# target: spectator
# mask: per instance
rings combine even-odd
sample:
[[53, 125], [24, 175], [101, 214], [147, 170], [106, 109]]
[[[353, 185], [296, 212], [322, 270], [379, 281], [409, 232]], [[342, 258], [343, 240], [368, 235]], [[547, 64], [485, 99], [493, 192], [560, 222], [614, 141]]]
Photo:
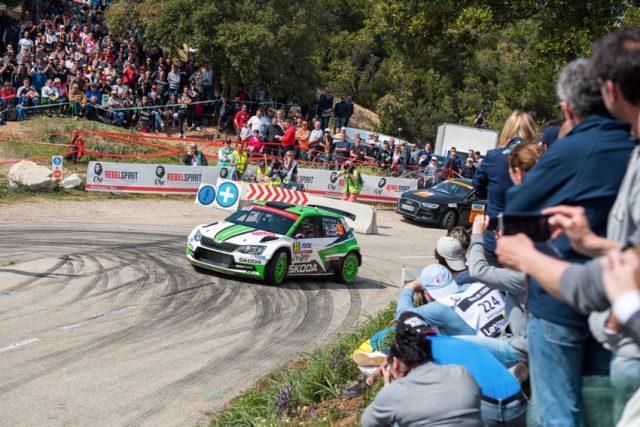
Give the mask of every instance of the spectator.
[[520, 185], [522, 183], [525, 173], [531, 169], [539, 160], [543, 153], [543, 147], [534, 143], [524, 143], [516, 146], [508, 156], [509, 168], [509, 174], [513, 183], [516, 185]]
[[341, 128], [345, 127], [349, 116], [349, 106], [346, 95], [342, 95], [340, 101], [333, 107], [334, 123], [334, 127], [336, 134]]
[[334, 147], [333, 146], [333, 140], [329, 127], [324, 130], [322, 141], [320, 143], [320, 147], [324, 150], [328, 147], [329, 147], [331, 152], [333, 152]]
[[279, 126], [277, 122], [277, 118], [271, 118], [271, 123], [266, 129], [266, 134], [265, 138], [266, 142], [265, 151], [267, 155], [274, 156], [278, 156], [279, 154], [278, 146], [279, 144], [277, 141], [279, 137], [283, 137], [284, 133], [283, 129]]
[[[606, 219], [621, 183], [629, 154], [635, 145], [629, 137], [629, 126], [614, 119], [605, 111], [598, 82], [592, 75], [590, 61], [578, 58], [563, 69], [558, 80], [558, 93], [565, 116], [573, 128], [561, 143], [553, 144], [536, 165], [526, 175], [521, 186], [515, 187], [507, 194], [507, 212], [536, 213], [547, 207], [562, 204], [585, 206], [587, 219], [596, 234], [603, 235], [606, 229]], [[579, 424], [581, 417], [581, 397], [582, 374], [607, 374], [610, 354], [602, 349], [590, 336], [586, 317], [569, 306], [553, 298], [542, 288], [537, 280], [531, 279], [528, 288], [528, 307], [531, 313], [528, 324], [530, 370], [532, 377], [532, 391], [540, 411], [536, 411], [538, 424]], [[546, 249], [571, 262], [584, 263], [586, 258], [573, 251], [569, 239], [559, 237], [551, 242], [552, 248]], [[564, 365], [564, 369], [548, 371], [548, 363]], [[548, 339], [550, 333], [563, 339], [561, 343]], [[603, 163], [607, 165], [607, 173], [598, 173]]]
[[355, 163], [363, 163], [365, 160], [366, 149], [362, 145], [362, 140], [360, 136], [356, 136], [354, 146], [351, 148], [350, 155], [351, 160]]
[[318, 153], [314, 159], [314, 163], [319, 163], [325, 166], [330, 167], [333, 165], [333, 158], [331, 148], [329, 145], [324, 148], [324, 152], [320, 153]]
[[73, 83], [69, 92], [68, 99], [71, 104], [72, 102], [73, 110], [73, 114], [76, 119], [78, 119], [82, 113], [84, 105], [86, 104], [85, 97], [79, 87], [78, 83]]
[[251, 128], [248, 122], [244, 122], [242, 127], [240, 130], [239, 136], [242, 142], [245, 143], [251, 136], [252, 135]]
[[352, 97], [351, 96], [347, 96], [347, 100], [346, 101], [347, 105], [346, 107], [347, 113], [345, 121], [343, 126], [345, 127], [349, 127], [350, 118], [351, 118], [354, 112], [354, 105], [352, 101]]
[[65, 157], [65, 159], [70, 160], [73, 164], [77, 164], [78, 160], [83, 156], [85, 148], [84, 139], [83, 134], [77, 129], [72, 131], [72, 139], [69, 148], [72, 152]]
[[258, 128], [253, 130], [253, 135], [247, 139], [246, 147], [247, 151], [250, 155], [257, 153], [261, 154], [264, 152], [264, 148], [263, 144], [260, 140], [259, 132]]
[[472, 158], [468, 158], [465, 162], [465, 164], [462, 168], [460, 172], [460, 175], [464, 178], [468, 179], [472, 179], [475, 174], [476, 170], [476, 166], [475, 166]]
[[307, 160], [309, 157], [309, 140], [310, 132], [308, 128], [308, 123], [305, 121], [301, 121], [301, 127], [296, 130], [296, 139], [298, 146], [298, 153], [297, 158], [303, 161]]
[[474, 121], [474, 127], [484, 129], [482, 128], [486, 128], [486, 124], [485, 123], [486, 119], [484, 111], [480, 111], [480, 113], [476, 117]]
[[391, 165], [393, 156], [393, 152], [389, 148], [389, 144], [386, 140], [382, 144], [382, 148], [379, 152], [377, 161], [379, 166], [384, 170], [388, 170]]
[[321, 122], [315, 119], [313, 124], [314, 128], [310, 133], [309, 138], [309, 160], [313, 159], [319, 154], [322, 147], [321, 144], [323, 137], [323, 132], [321, 126]]
[[430, 143], [426, 143], [425, 148], [418, 151], [417, 158], [418, 158], [417, 162], [418, 166], [425, 167], [429, 165], [431, 161], [431, 157], [433, 156], [432, 148]]
[[394, 175], [396, 176], [404, 172], [405, 168], [405, 159], [402, 147], [399, 145], [394, 148], [392, 155], [391, 168]]
[[334, 98], [327, 86], [324, 91], [319, 97], [318, 100], [318, 107], [317, 114], [321, 119], [321, 128], [327, 128], [329, 124], [330, 119], [333, 114], [333, 110]]
[[289, 151], [294, 153], [295, 149], [295, 133], [296, 129], [291, 120], [287, 120], [283, 123], [285, 123], [284, 134], [281, 136], [276, 136], [276, 140], [280, 141], [281, 146], [280, 149], [280, 157], [283, 157], [285, 153]]
[[545, 127], [542, 134], [540, 141], [541, 145], [545, 151], [559, 138], [560, 128], [557, 124], [553, 123]]
[[462, 162], [459, 156], [457, 156], [457, 151], [456, 147], [451, 147], [447, 156], [444, 161], [444, 168], [449, 170], [449, 176], [450, 178], [459, 176], [460, 172], [462, 168]]
[[[509, 170], [507, 158], [513, 147], [523, 142], [533, 142], [536, 134], [535, 123], [530, 115], [519, 111], [514, 111], [505, 124], [499, 138], [498, 148], [490, 150], [486, 154], [473, 179], [473, 184], [479, 192], [487, 194], [487, 215], [495, 221], [500, 213], [505, 210], [505, 196], [507, 191], [513, 184], [509, 175]], [[495, 238], [492, 234], [488, 234], [485, 239], [485, 248], [488, 252], [490, 262], [495, 265]]]
[[434, 363], [431, 345], [418, 331], [408, 325], [398, 324], [396, 336], [389, 355], [388, 369], [383, 370], [385, 386], [376, 396], [374, 400], [364, 411], [361, 420], [362, 427], [399, 425], [406, 426], [431, 425], [454, 425], [459, 424], [470, 427], [483, 425], [480, 415], [480, 389], [466, 369], [455, 365], [438, 365]]
[[183, 164], [189, 166], [208, 166], [208, 162], [206, 157], [203, 152], [197, 149], [197, 143], [191, 143], [189, 148], [187, 152], [183, 158]]
[[264, 123], [262, 119], [262, 111], [258, 109], [255, 115], [250, 117], [247, 123], [250, 128], [252, 133], [257, 130], [259, 134], [259, 137], [264, 137], [265, 133]]
[[283, 183], [290, 184], [294, 184], [298, 182], [298, 173], [297, 162], [294, 157], [293, 149], [285, 152], [283, 166], [282, 171], [285, 175], [282, 180]]
[[337, 163], [342, 164], [350, 158], [351, 145], [347, 139], [346, 132], [341, 132], [338, 140], [334, 142], [334, 152], [333, 150], [335, 160]]
[[371, 165], [375, 165], [377, 161], [379, 153], [378, 149], [376, 146], [374, 141], [370, 141], [369, 145], [370, 146], [365, 149], [364, 159], [367, 163]]
[[237, 143], [236, 150], [232, 153], [231, 166], [232, 166], [231, 179], [238, 181], [243, 179], [245, 171], [246, 171], [248, 156], [247, 152], [244, 149], [244, 143]]
[[347, 160], [343, 165], [342, 169], [338, 173], [338, 177], [344, 176], [343, 194], [341, 200], [351, 202], [356, 202], [358, 196], [362, 190], [363, 180], [361, 175], [351, 160]]
[[[447, 264], [431, 264], [423, 269], [418, 279], [405, 285], [397, 301], [396, 318], [400, 318], [403, 313], [409, 311], [417, 314], [424, 318], [429, 324], [436, 326], [447, 335], [474, 335], [490, 337], [498, 334], [502, 324], [504, 301], [500, 292], [486, 289], [479, 283], [474, 283], [460, 288], [454, 277], [466, 269], [463, 261], [458, 265], [459, 260], [447, 260]], [[459, 242], [452, 237], [446, 236], [439, 239], [438, 244], [442, 253], [444, 249], [456, 246], [458, 251], [464, 253]], [[472, 309], [464, 310], [455, 309], [460, 305], [472, 307], [480, 307], [478, 312]], [[414, 294], [418, 295], [419, 307], [413, 307]], [[460, 270], [455, 272], [449, 265]], [[479, 313], [484, 313], [481, 319]], [[482, 298], [477, 297], [482, 294]]]
[[218, 154], [218, 166], [226, 167], [230, 166], [233, 155], [234, 150], [231, 146], [231, 138], [225, 138], [223, 147], [220, 148]]

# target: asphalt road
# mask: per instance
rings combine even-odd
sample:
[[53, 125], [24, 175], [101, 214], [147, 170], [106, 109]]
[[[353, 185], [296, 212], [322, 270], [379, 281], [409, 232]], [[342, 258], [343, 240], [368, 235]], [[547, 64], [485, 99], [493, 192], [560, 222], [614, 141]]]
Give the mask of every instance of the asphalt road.
[[193, 425], [204, 422], [237, 394], [302, 352], [327, 343], [363, 319], [364, 313], [374, 313], [397, 296], [402, 265], [430, 264], [435, 241], [443, 232], [401, 222], [394, 212], [379, 212], [379, 236], [357, 236], [363, 248], [364, 263], [356, 283], [349, 287], [326, 280], [296, 280], [277, 288], [218, 275], [197, 273], [184, 258], [185, 237], [196, 224], [223, 218], [226, 213], [196, 206], [186, 201], [48, 202], [0, 208], [0, 425]]

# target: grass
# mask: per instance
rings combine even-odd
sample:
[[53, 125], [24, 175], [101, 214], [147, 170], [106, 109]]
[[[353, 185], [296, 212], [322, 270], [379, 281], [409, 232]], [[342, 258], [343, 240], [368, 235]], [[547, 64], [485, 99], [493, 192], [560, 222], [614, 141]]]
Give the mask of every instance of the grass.
[[[331, 407], [315, 417], [309, 414], [309, 408], [314, 408], [323, 403], [339, 397], [344, 386], [358, 378], [360, 374], [351, 357], [352, 352], [364, 341], [393, 322], [395, 314], [394, 302], [374, 316], [369, 316], [366, 322], [361, 324], [329, 346], [310, 353], [302, 354], [294, 367], [282, 369], [261, 382], [256, 386], [231, 402], [222, 414], [212, 420], [211, 427], [234, 426], [276, 426], [299, 425], [326, 426], [345, 415], [342, 411]], [[369, 389], [364, 393], [363, 406], [371, 401], [379, 388], [379, 383], [376, 388]], [[308, 414], [301, 418], [302, 413]]]

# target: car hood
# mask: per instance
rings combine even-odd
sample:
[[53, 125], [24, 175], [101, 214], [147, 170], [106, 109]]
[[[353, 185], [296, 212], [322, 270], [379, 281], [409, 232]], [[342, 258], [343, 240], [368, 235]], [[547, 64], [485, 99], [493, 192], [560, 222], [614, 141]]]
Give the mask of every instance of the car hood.
[[420, 190], [415, 190], [403, 193], [402, 198], [410, 199], [421, 203], [426, 202], [426, 203], [443, 204], [451, 203], [460, 201], [460, 197], [432, 189], [422, 189]]
[[216, 243], [231, 243], [241, 245], [263, 244], [267, 241], [286, 237], [273, 233], [257, 229], [249, 226], [239, 225], [225, 221], [224, 221], [201, 227], [201, 234], [206, 237], [211, 238]]

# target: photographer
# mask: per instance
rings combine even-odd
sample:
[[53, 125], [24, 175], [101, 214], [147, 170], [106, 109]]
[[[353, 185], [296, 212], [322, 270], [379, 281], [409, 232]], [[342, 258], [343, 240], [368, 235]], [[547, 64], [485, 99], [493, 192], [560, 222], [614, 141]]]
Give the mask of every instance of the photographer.
[[340, 199], [344, 201], [355, 202], [362, 189], [363, 180], [361, 175], [351, 160], [347, 160], [343, 165], [342, 169], [338, 173], [338, 177], [344, 175], [343, 197]]
[[361, 426], [422, 425], [450, 425], [481, 426], [480, 405], [480, 389], [467, 370], [463, 367], [452, 364], [443, 365], [434, 363], [431, 342], [427, 340], [409, 323], [400, 322], [397, 326], [395, 339], [390, 351], [387, 364], [383, 371], [385, 385], [376, 396], [374, 400], [366, 409], [361, 418]]

